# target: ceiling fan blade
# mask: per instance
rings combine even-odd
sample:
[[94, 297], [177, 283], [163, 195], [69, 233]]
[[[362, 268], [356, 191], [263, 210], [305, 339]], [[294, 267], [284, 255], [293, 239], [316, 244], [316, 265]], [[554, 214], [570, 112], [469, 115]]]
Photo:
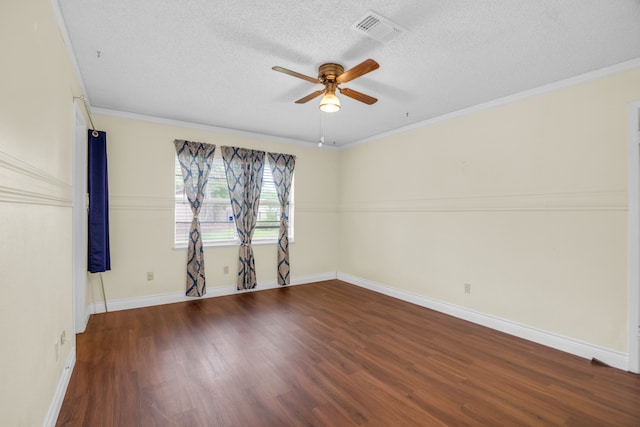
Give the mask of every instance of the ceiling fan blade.
[[275, 71], [281, 72], [310, 82], [313, 83], [323, 83], [317, 78], [315, 78], [308, 76], [302, 74], [279, 66], [275, 66], [271, 68]]
[[305, 103], [319, 96], [324, 93], [324, 90], [318, 90], [294, 102], [300, 104]]
[[375, 60], [371, 59], [368, 59], [346, 71], [337, 77], [336, 80], [337, 83], [345, 83], [363, 75], [379, 68], [379, 64]]
[[354, 90], [347, 88], [339, 88], [340, 93], [346, 96], [366, 104], [371, 105], [377, 102], [377, 99], [370, 96]]

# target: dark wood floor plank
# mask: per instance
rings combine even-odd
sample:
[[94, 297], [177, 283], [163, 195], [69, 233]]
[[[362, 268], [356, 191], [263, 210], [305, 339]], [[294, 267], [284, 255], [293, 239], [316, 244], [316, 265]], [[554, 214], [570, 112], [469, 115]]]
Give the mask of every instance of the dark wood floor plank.
[[401, 426], [559, 426], [640, 426], [640, 376], [589, 363], [589, 361], [335, 280], [319, 283], [91, 316], [86, 332], [77, 336], [77, 360], [58, 419], [57, 426]]

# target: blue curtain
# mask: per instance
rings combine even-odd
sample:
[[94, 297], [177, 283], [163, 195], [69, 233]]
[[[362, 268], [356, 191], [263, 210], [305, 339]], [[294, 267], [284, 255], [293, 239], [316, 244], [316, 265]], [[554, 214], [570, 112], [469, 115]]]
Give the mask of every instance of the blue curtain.
[[200, 297], [206, 294], [205, 268], [199, 215], [205, 196], [205, 192], [214, 156], [216, 145], [180, 140], [175, 140], [174, 143], [178, 160], [180, 164], [183, 177], [185, 193], [190, 204], [193, 215], [189, 236], [187, 261], [186, 296]]
[[277, 274], [278, 284], [283, 286], [290, 283], [289, 243], [288, 236], [289, 221], [287, 208], [289, 203], [289, 199], [295, 165], [296, 156], [277, 153], [268, 153], [268, 161], [270, 166], [280, 205], [280, 225], [278, 241], [277, 266]]
[[234, 147], [222, 146], [221, 148], [229, 192], [237, 233], [240, 240], [237, 286], [238, 290], [254, 288], [257, 284], [254, 255], [251, 243], [258, 215], [264, 168], [265, 152]]
[[92, 273], [104, 272], [111, 269], [110, 258], [109, 225], [109, 203], [108, 186], [106, 132], [90, 130], [88, 132], [88, 189], [89, 201], [88, 224], [88, 270]]

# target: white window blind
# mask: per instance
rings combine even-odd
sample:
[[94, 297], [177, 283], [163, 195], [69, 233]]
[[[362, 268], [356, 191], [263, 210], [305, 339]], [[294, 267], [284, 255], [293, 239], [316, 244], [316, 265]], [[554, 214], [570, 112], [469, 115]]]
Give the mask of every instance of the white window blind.
[[[223, 160], [218, 155], [214, 158], [205, 193], [205, 198], [199, 216], [203, 241], [203, 245], [230, 244], [239, 243], [230, 202]], [[252, 242], [276, 242], [278, 237], [280, 223], [279, 218], [280, 208], [276, 190], [269, 164], [265, 161], [258, 217]], [[191, 208], [184, 189], [184, 184], [180, 165], [176, 155], [175, 164], [175, 247], [186, 247], [192, 218]], [[289, 219], [289, 239], [293, 242], [294, 230], [294, 207], [293, 203], [294, 185], [292, 184], [287, 212]]]

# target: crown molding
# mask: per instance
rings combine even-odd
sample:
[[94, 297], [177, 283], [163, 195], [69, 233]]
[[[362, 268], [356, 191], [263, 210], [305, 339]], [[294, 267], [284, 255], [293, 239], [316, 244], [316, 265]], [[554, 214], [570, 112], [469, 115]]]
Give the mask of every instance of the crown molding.
[[86, 89], [75, 54], [68, 32], [59, 2], [59, 0], [50, 0], [51, 5], [68, 55], [70, 61], [81, 90], [88, 104], [90, 103]]
[[[318, 149], [338, 151], [378, 140], [417, 129], [428, 127], [438, 123], [529, 98], [616, 74], [640, 68], [640, 58], [635, 58], [624, 62], [565, 79], [559, 81], [476, 105], [375, 135], [367, 138], [336, 146], [327, 144]], [[159, 124], [240, 136], [262, 140], [309, 147], [318, 143], [298, 140], [271, 135], [251, 132], [184, 121], [92, 106], [82, 77], [63, 17], [58, 0], [50, 0], [65, 45], [73, 68], [86, 101], [89, 112], [109, 116], [149, 122]]]
[[[486, 110], [549, 93], [613, 75], [640, 68], [640, 57], [590, 72], [510, 95], [412, 124], [356, 141], [337, 146], [323, 145], [320, 149], [338, 151], [414, 130], [432, 126], [449, 120], [462, 117]], [[234, 135], [258, 139], [310, 147], [316, 143], [245, 131], [190, 122], [109, 109], [88, 105], [92, 113], [109, 116], [144, 121], [153, 123]]]
[[[215, 126], [185, 121], [146, 115], [118, 110], [99, 107], [89, 106], [90, 111], [94, 114], [141, 121], [169, 126], [200, 130], [216, 133], [232, 135], [261, 140], [273, 142], [278, 142], [311, 148], [315, 143], [270, 135], [229, 128]], [[338, 147], [327, 145], [323, 145], [320, 149], [334, 150], [338, 150]]]
[[414, 130], [429, 127], [450, 120], [462, 117], [486, 110], [534, 97], [542, 95], [588, 82], [621, 73], [640, 68], [640, 58], [634, 58], [634, 59], [590, 72], [565, 79], [545, 85], [496, 99], [422, 121], [363, 139], [341, 145], [337, 150], [342, 150]]

